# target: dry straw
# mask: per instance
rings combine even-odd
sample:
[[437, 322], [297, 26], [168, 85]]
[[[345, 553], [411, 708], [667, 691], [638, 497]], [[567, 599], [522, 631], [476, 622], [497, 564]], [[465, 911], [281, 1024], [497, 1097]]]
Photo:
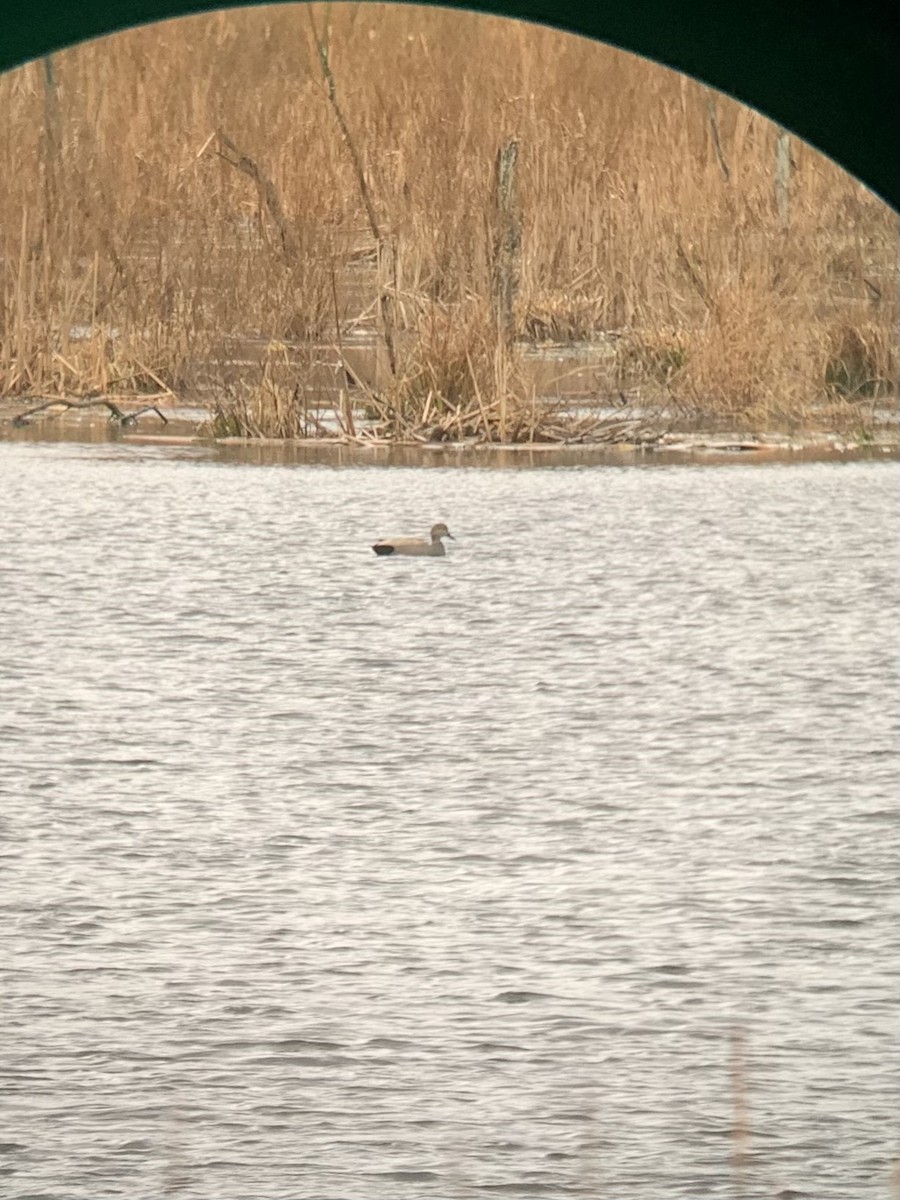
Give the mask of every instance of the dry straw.
[[[368, 437], [484, 437], [490, 440], [635, 435], [636, 422], [591, 422], [541, 402], [523, 369], [522, 342], [590, 339], [614, 331], [615, 356], [601, 388], [663, 406], [670, 419], [736, 428], [873, 427], [881, 400], [897, 390], [897, 216], [828, 160], [751, 111], [688, 80], [617, 50], [542, 28], [469, 13], [407, 6], [285, 6], [214, 13], [129, 32], [33, 63], [0, 79], [2, 190], [0, 194], [0, 394], [10, 397], [152, 395], [211, 401], [222, 431], [283, 436], [360, 436], [353, 412], [369, 414]], [[385, 349], [383, 370], [360, 379], [345, 360], [347, 340], [364, 329]], [[515, 191], [498, 208], [497, 151], [515, 147]], [[507, 262], [504, 313], [498, 309], [498, 254]]]

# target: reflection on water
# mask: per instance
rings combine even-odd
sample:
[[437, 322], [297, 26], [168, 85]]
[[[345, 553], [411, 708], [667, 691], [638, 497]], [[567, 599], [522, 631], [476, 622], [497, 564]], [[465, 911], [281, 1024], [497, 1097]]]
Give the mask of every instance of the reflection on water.
[[628, 443], [560, 444], [549, 443], [504, 445], [471, 442], [454, 443], [394, 443], [323, 439], [296, 440], [223, 438], [215, 440], [205, 435], [199, 409], [167, 409], [168, 423], [160, 433], [152, 418], [136, 430], [118, 428], [91, 410], [59, 418], [52, 416], [19, 429], [0, 418], [0, 441], [32, 445], [57, 444], [89, 445], [107, 457], [134, 457], [157, 447], [165, 457], [203, 458], [215, 462], [266, 466], [291, 465], [407, 467], [518, 468], [549, 467], [647, 466], [733, 463], [737, 458], [759, 465], [837, 462], [883, 461], [900, 457], [897, 442], [847, 443], [836, 440], [821, 440], [804, 444], [773, 440], [763, 443], [722, 438], [698, 439], [654, 445], [637, 445]]
[[[104, 447], [0, 443], [5, 518], [0, 573], [1, 904], [0, 1165], [8, 1195], [397, 1198], [510, 1196], [885, 1196], [896, 1129], [896, 463], [427, 471], [294, 464], [258, 467], [202, 449], [121, 443]], [[378, 560], [368, 547], [380, 535], [421, 532], [445, 519], [458, 537], [446, 559]]]

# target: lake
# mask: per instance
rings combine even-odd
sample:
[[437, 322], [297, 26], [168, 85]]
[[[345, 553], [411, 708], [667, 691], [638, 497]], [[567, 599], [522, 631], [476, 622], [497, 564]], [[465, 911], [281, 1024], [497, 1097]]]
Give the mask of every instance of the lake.
[[[464, 1200], [475, 1197], [886, 1197], [896, 1166], [898, 1070], [898, 462], [466, 469], [257, 464], [197, 447], [0, 443], [3, 527], [0, 560], [0, 1191], [17, 1198], [175, 1197], [343, 1200]], [[378, 536], [424, 533], [442, 519], [456, 536], [446, 559], [378, 559], [369, 548]]]

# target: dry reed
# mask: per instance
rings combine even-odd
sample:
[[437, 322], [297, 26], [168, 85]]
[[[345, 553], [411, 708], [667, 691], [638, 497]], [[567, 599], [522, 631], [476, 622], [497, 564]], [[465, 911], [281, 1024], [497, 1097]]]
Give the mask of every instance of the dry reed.
[[[615, 378], [610, 381], [689, 419], [748, 429], [872, 425], [879, 398], [897, 394], [897, 215], [820, 154], [792, 139], [786, 204], [784, 133], [764, 118], [692, 81], [620, 51], [544, 28], [464, 12], [369, 4], [308, 10], [296, 5], [218, 12], [131, 31], [32, 63], [0, 79], [2, 191], [0, 195], [0, 395], [20, 397], [147, 393], [214, 400], [219, 430], [277, 436], [356, 435], [348, 393], [337, 383], [323, 408], [313, 366], [324, 340], [343, 359], [338, 334], [355, 322], [393, 340], [390, 370], [355, 394], [375, 422], [371, 436], [469, 436], [500, 440], [609, 435], [609, 423], [588, 431], [532, 393], [516, 348], [523, 341], [588, 339], [616, 330]], [[507, 346], [490, 311], [496, 222], [491, 187], [499, 147], [517, 143], [517, 201], [521, 224], [513, 318], [517, 342]], [[236, 346], [251, 337], [261, 349], [238, 371]], [[273, 341], [292, 344], [291, 361], [267, 350]]]

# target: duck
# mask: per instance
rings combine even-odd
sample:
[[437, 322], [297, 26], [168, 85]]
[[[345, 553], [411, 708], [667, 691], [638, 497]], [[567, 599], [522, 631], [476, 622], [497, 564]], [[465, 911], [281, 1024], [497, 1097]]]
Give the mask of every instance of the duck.
[[414, 556], [444, 556], [446, 552], [442, 539], [447, 538], [455, 540], [445, 523], [437, 523], [432, 527], [429, 538], [418, 538], [402, 537], [381, 539], [371, 547], [377, 556], [399, 555]]

